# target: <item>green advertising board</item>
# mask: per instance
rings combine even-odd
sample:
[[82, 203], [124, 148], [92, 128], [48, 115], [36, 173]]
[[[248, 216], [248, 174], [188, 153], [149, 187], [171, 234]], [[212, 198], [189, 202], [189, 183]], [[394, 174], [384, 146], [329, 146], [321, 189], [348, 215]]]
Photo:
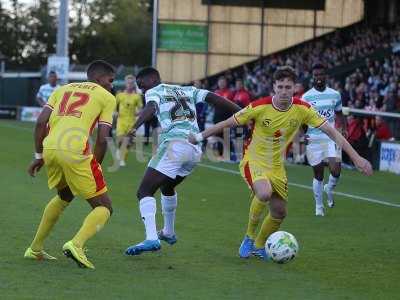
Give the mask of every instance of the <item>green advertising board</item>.
[[176, 51], [203, 52], [207, 52], [208, 48], [208, 27], [205, 25], [192, 25], [172, 23], [160, 23], [158, 33], [158, 48], [167, 50]]

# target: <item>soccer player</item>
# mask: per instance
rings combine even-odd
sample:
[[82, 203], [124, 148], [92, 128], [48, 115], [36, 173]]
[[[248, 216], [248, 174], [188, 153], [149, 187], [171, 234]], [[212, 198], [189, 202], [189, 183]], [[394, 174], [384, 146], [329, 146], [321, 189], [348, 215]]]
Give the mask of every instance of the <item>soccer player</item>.
[[53, 91], [59, 87], [57, 83], [58, 78], [57, 77], [57, 73], [54, 71], [50, 71], [48, 75], [48, 83], [46, 84], [41, 85], [37, 94], [36, 99], [37, 103], [42, 107], [45, 106], [49, 98]]
[[[177, 242], [174, 226], [177, 203], [177, 195], [174, 188], [183, 181], [192, 171], [201, 157], [201, 147], [188, 142], [188, 137], [191, 132], [195, 134], [199, 132], [196, 116], [195, 104], [203, 101], [215, 105], [217, 109], [224, 109], [232, 114], [240, 110], [239, 106], [226, 99], [208, 91], [190, 86], [185, 87], [174, 85], [163, 84], [158, 71], [150, 66], [140, 71], [137, 77], [137, 85], [145, 94], [146, 104], [132, 130], [132, 135], [147, 120], [156, 115], [158, 119], [162, 130], [159, 139], [159, 145], [156, 153], [151, 159], [137, 192], [140, 213], [145, 226], [146, 237], [144, 241], [126, 248], [126, 255], [138, 255], [146, 251], [155, 251], [161, 248], [160, 239], [171, 245]], [[164, 228], [157, 233], [155, 220], [156, 212], [156, 200], [153, 195], [159, 188], [161, 192], [161, 205], [164, 218]]]
[[[44, 242], [64, 210], [78, 194], [86, 199], [92, 208], [92, 210], [85, 219], [80, 229], [72, 239], [64, 244], [62, 248], [65, 255], [76, 261], [79, 266], [94, 269], [94, 265], [87, 259], [84, 250], [85, 243], [101, 229], [108, 220], [112, 212], [111, 200], [108, 195], [100, 164], [102, 163], [107, 147], [106, 138], [110, 135], [112, 117], [116, 104], [115, 98], [110, 92], [115, 74], [114, 68], [105, 61], [94, 61], [88, 67], [87, 72], [88, 82], [72, 83], [59, 88], [52, 95], [39, 116], [36, 124], [34, 136], [35, 142], [35, 158], [29, 167], [28, 171], [31, 176], [35, 176], [42, 166], [46, 165], [48, 180], [48, 185], [50, 189], [56, 188], [57, 194], [49, 202], [44, 210], [43, 215], [35, 236], [30, 246], [26, 249], [24, 257], [39, 260], [52, 260], [57, 259], [44, 251]], [[88, 144], [88, 140], [96, 123], [98, 124], [96, 145], [92, 154]]]
[[[312, 166], [314, 175], [313, 182], [313, 190], [315, 202], [315, 216], [324, 216], [325, 213], [323, 201], [323, 190], [326, 191], [328, 207], [332, 208], [334, 205], [333, 191], [339, 180], [341, 169], [341, 149], [331, 140], [329, 136], [319, 129], [313, 127], [309, 127], [306, 133], [306, 138], [307, 144], [306, 149], [306, 153], [309, 164]], [[335, 127], [335, 116], [338, 117], [341, 133], [346, 132], [346, 122], [342, 112], [341, 94], [332, 88], [327, 87], [325, 68], [323, 64], [318, 63], [312, 66], [313, 83], [313, 87], [302, 96], [303, 99], [313, 106], [313, 107], [320, 115], [324, 117], [331, 126]], [[323, 186], [324, 174], [324, 166], [327, 161], [330, 172], [328, 183]]]
[[[370, 163], [359, 155], [350, 145], [343, 136], [312, 108], [310, 104], [298, 98], [293, 97], [296, 72], [290, 67], [286, 66], [277, 69], [273, 76], [273, 84], [274, 96], [265, 97], [253, 102], [230, 118], [188, 138], [193, 143], [199, 143], [204, 139], [226, 128], [252, 123], [252, 137], [247, 141], [243, 158], [240, 164], [240, 169], [242, 176], [255, 196], [251, 204], [247, 233], [239, 249], [239, 257], [246, 258], [252, 254], [265, 260], [269, 259], [264, 246], [268, 236], [278, 230], [287, 213], [287, 179], [284, 164], [284, 155], [287, 146], [291, 141], [301, 125], [304, 124], [319, 128], [329, 136], [348, 153], [357, 168], [367, 175], [373, 174]], [[266, 202], [269, 206], [269, 212], [266, 216], [257, 235], [256, 230], [260, 217], [264, 210]]]
[[127, 75], [125, 78], [125, 85], [126, 87], [124, 91], [117, 94], [116, 96], [118, 117], [117, 120], [116, 132], [117, 138], [117, 143], [119, 148], [117, 151], [117, 159], [120, 160], [120, 166], [126, 166], [126, 159], [128, 147], [127, 142], [128, 137], [127, 136], [129, 132], [134, 124], [136, 120], [136, 115], [142, 107], [142, 99], [140, 95], [136, 93], [135, 84], [135, 79], [133, 75]]

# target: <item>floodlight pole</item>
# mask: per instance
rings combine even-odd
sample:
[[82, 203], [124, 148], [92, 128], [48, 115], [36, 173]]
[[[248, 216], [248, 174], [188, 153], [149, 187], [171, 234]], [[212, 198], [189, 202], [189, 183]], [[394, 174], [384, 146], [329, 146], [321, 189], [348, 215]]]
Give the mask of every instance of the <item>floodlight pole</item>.
[[57, 56], [61, 56], [68, 57], [68, 50], [69, 28], [69, 7], [68, 0], [60, 0], [59, 16], [58, 20], [57, 35], [57, 39], [56, 52]]
[[159, 1], [157, 0], [153, 0], [153, 17], [152, 36], [152, 67], [156, 68], [157, 62], [157, 43], [158, 27], [158, 23], [159, 5]]

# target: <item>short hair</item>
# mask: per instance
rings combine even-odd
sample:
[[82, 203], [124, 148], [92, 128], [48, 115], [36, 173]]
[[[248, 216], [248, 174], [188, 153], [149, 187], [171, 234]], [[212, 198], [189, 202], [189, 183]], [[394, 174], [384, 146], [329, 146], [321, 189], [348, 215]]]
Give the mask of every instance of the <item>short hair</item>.
[[57, 76], [57, 75], [56, 71], [52, 70], [48, 73], [48, 76], [53, 75]]
[[315, 62], [312, 66], [312, 71], [316, 70], [319, 69], [317, 70], [323, 69], [321, 70], [326, 70], [326, 68], [324, 64], [320, 62], [316, 63]]
[[291, 67], [289, 66], [283, 66], [278, 68], [277, 69], [273, 75], [273, 82], [284, 79], [284, 78], [288, 78], [294, 82], [295, 83], [297, 79], [296, 71]]
[[87, 69], [87, 76], [88, 78], [92, 78], [99, 75], [101, 76], [102, 75], [114, 74], [115, 73], [115, 69], [112, 65], [107, 62], [103, 60], [97, 60], [90, 63]]
[[124, 80], [135, 80], [135, 77], [131, 74], [129, 74], [125, 76]]
[[136, 76], [136, 79], [138, 79], [142, 77], [153, 76], [157, 76], [157, 78], [160, 78], [160, 74], [159, 74], [158, 70], [152, 67], [146, 67], [141, 70], [140, 70]]

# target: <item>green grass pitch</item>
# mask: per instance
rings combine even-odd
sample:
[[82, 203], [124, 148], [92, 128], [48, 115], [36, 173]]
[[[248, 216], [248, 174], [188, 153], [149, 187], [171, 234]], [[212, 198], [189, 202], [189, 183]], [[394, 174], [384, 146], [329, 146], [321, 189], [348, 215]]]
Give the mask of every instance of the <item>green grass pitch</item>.
[[[344, 196], [336, 196], [336, 208], [329, 209], [326, 218], [315, 218], [312, 192], [296, 185], [289, 185], [289, 213], [281, 229], [294, 233], [299, 242], [301, 251], [294, 261], [286, 265], [262, 262], [256, 259], [240, 260], [237, 255], [238, 247], [245, 232], [249, 203], [249, 191], [239, 175], [199, 166], [183, 185], [178, 188], [179, 195], [176, 228], [179, 239], [175, 246], [164, 245], [160, 252], [131, 257], [123, 255], [126, 247], [143, 239], [144, 229], [139, 214], [135, 192], [145, 168], [145, 163], [137, 163], [132, 153], [128, 159], [128, 167], [113, 173], [105, 171], [105, 175], [113, 202], [114, 214], [104, 230], [87, 243], [89, 259], [96, 265], [96, 270], [79, 269], [73, 262], [62, 255], [61, 247], [78, 229], [90, 208], [83, 199], [76, 199], [67, 209], [47, 241], [46, 248], [50, 254], [57, 256], [58, 260], [53, 262], [39, 262], [22, 259], [24, 251], [31, 241], [46, 203], [54, 194], [47, 189], [44, 169], [36, 179], [32, 179], [25, 173], [33, 151], [32, 124], [0, 120], [1, 153], [0, 158], [1, 237], [0, 242], [0, 299], [274, 299], [400, 299], [400, 202], [399, 189], [400, 177], [389, 173], [377, 172], [369, 179], [353, 171], [344, 171], [337, 190], [344, 193], [380, 200], [398, 206], [390, 206]], [[310, 186], [312, 176], [311, 168], [302, 166], [288, 166], [289, 182]], [[237, 165], [204, 163], [216, 167], [237, 171]], [[104, 171], [111, 164], [109, 156], [103, 166]], [[158, 224], [161, 224], [160, 204], [158, 200]]]

